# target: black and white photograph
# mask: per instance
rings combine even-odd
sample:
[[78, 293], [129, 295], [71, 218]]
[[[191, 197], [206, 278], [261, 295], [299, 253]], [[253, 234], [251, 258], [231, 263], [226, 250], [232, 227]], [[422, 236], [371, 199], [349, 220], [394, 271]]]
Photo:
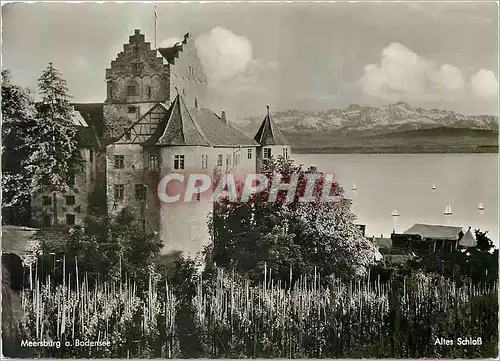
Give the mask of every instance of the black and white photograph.
[[2, 209], [2, 358], [274, 359], [481, 359], [498, 357], [499, 177], [499, 2], [277, 2], [67, 2], [2, 2], [1, 109], [2, 141], [1, 195]]

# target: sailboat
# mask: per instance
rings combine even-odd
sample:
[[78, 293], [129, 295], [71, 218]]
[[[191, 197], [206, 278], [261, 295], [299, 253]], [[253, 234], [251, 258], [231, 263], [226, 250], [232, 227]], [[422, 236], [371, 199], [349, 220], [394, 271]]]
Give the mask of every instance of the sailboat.
[[444, 214], [445, 215], [452, 215], [453, 213], [451, 209], [451, 205], [449, 202], [445, 209]]
[[432, 188], [433, 192], [434, 191], [436, 190], [436, 186], [435, 183], [433, 183]]
[[485, 208], [484, 204], [481, 202], [480, 204], [479, 202], [478, 209], [481, 211], [483, 211]]
[[352, 187], [352, 190], [355, 191], [357, 190], [357, 187], [355, 183], [354, 183]]
[[391, 216], [396, 217], [400, 216], [399, 215], [397, 208], [396, 210], [395, 208], [392, 212]]

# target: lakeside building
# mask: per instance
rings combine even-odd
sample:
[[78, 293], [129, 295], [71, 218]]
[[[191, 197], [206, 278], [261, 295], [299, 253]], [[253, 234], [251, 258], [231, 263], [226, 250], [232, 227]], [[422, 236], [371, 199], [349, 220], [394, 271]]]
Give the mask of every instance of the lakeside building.
[[425, 256], [434, 253], [444, 251], [451, 251], [457, 249], [464, 249], [476, 246], [476, 240], [470, 226], [465, 233], [462, 227], [439, 225], [433, 225], [417, 223], [401, 234], [393, 232], [390, 237], [371, 237], [377, 249], [377, 262], [383, 259], [397, 262], [404, 261], [417, 256]]
[[291, 157], [291, 147], [273, 120], [268, 107], [266, 115], [254, 138], [250, 138], [229, 123], [225, 111], [218, 114], [205, 107], [208, 93], [207, 79], [189, 34], [185, 34], [183, 41], [167, 48], [152, 49], [140, 30], [136, 30], [106, 70], [107, 97], [103, 103], [74, 104], [74, 125], [78, 127], [82, 154], [85, 164], [83, 171], [71, 178], [72, 192], [56, 195], [57, 202], [53, 202], [50, 187], [33, 195], [33, 220], [42, 227], [82, 224], [90, 207], [102, 214], [116, 215], [126, 207], [131, 210], [145, 232], [158, 234], [164, 245], [163, 253], [182, 251], [192, 255], [200, 251], [210, 238], [207, 222], [214, 205], [197, 193], [191, 202], [161, 203], [156, 189], [161, 178], [170, 173], [193, 174], [208, 174], [211, 178], [222, 173], [245, 174], [259, 172], [264, 160], [275, 156]]

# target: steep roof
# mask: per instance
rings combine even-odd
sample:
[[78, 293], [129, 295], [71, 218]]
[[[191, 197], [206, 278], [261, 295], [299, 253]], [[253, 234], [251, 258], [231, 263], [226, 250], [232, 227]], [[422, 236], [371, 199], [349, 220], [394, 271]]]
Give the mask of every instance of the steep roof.
[[403, 234], [414, 235], [419, 235], [423, 237], [428, 238], [446, 240], [458, 240], [460, 236], [460, 232], [462, 231], [462, 227], [451, 226], [435, 225], [419, 224], [415, 224], [410, 228]]
[[468, 230], [464, 235], [459, 242], [459, 245], [463, 247], [475, 247], [477, 243], [477, 242], [473, 233], [470, 228]]
[[238, 147], [239, 146], [258, 146], [259, 144], [245, 135], [239, 130], [225, 122], [220, 117], [210, 110], [205, 108], [198, 108], [186, 105], [182, 96], [177, 95], [171, 105], [163, 122], [159, 124], [155, 133], [146, 143], [146, 145], [167, 146], [181, 145], [190, 146]]
[[82, 147], [96, 147], [100, 146], [103, 138], [104, 127], [103, 116], [103, 103], [74, 103], [73, 106], [75, 110], [72, 121], [78, 126], [78, 139]]
[[268, 111], [267, 114], [262, 123], [254, 138], [259, 144], [264, 145], [287, 145], [289, 144], [283, 135], [281, 131], [276, 125], [270, 115], [269, 111], [269, 107], [267, 107]]
[[166, 121], [159, 124], [156, 131], [150, 139], [146, 143], [150, 145], [188, 146], [210, 146], [209, 142], [204, 135], [199, 127], [193, 119], [183, 99], [178, 94], [167, 111]]

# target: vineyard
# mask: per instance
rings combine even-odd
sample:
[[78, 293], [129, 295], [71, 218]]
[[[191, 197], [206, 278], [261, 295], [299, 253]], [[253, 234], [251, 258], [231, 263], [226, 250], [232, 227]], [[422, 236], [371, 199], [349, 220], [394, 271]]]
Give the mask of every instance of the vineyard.
[[[277, 357], [281, 358], [440, 357], [494, 357], [497, 353], [498, 336], [497, 285], [485, 286], [466, 284], [459, 286], [441, 277], [418, 274], [405, 278], [399, 283], [384, 283], [362, 280], [347, 283], [334, 279], [328, 280], [326, 287], [319, 275], [301, 278], [290, 287], [274, 280], [268, 275], [259, 286], [251, 286], [249, 282], [218, 270], [210, 280], [197, 279], [195, 296], [187, 301], [175, 294], [171, 285], [150, 277], [148, 288], [141, 293], [132, 281], [95, 283], [91, 288], [86, 277], [79, 279], [69, 272], [62, 285], [53, 286], [49, 276], [43, 283], [32, 274], [29, 286], [21, 295], [25, 316], [22, 326], [27, 338], [34, 340], [61, 340], [61, 349], [40, 348], [37, 352], [40, 357], [156, 357], [173, 358], [186, 356], [183, 349], [199, 347], [201, 357], [221, 358]], [[453, 340], [459, 337], [482, 337], [482, 346], [435, 346], [435, 340], [442, 337]], [[71, 347], [75, 340], [84, 341], [110, 341], [110, 347]]]

